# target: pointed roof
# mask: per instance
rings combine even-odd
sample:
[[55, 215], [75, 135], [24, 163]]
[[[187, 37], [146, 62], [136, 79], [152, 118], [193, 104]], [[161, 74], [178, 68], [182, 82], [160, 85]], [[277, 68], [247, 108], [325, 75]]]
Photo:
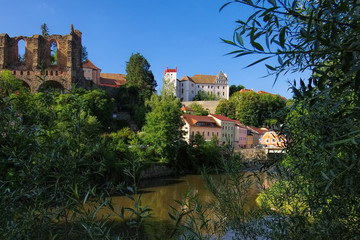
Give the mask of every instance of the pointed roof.
[[216, 118], [221, 121], [225, 121], [236, 122], [236, 120], [233, 120], [225, 116], [221, 115], [210, 114], [208, 115], [213, 117]]
[[101, 69], [97, 67], [88, 59], [87, 59], [82, 63], [82, 67], [85, 68], [93, 69], [102, 71], [101, 70]]
[[235, 120], [235, 124], [241, 127], [246, 128], [246, 126], [239, 121], [237, 120]]
[[179, 80], [180, 81], [192, 81], [192, 80], [189, 76], [185, 75], [184, 77]]
[[251, 127], [247, 127], [250, 129], [253, 131], [254, 131], [261, 135], [266, 134], [264, 133], [268, 132], [268, 129], [266, 128], [261, 128]]
[[[196, 126], [201, 127], [201, 125], [197, 125], [199, 122], [208, 123], [212, 125], [212, 127], [220, 128], [220, 127], [217, 123], [212, 117], [206, 116], [193, 115], [187, 114], [183, 114], [182, 116], [185, 121], [191, 126], [192, 126], [196, 125]], [[208, 127], [209, 127], [209, 125], [205, 126]]]

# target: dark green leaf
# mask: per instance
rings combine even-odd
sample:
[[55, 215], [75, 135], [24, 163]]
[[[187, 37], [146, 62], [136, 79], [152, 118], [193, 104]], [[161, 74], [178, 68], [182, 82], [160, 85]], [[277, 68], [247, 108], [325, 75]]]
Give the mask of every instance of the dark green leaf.
[[228, 44], [230, 44], [236, 46], [237, 46], [237, 44], [231, 41], [227, 40], [221, 38], [222, 41]]
[[245, 67], [247, 68], [257, 64], [272, 57], [273, 56], [269, 56], [264, 58], [263, 58], [252, 63]]
[[253, 47], [254, 47], [260, 51], [264, 51], [263, 46], [262, 48], [262, 44], [261, 46], [260, 44], [256, 42], [253, 42], [251, 43]]

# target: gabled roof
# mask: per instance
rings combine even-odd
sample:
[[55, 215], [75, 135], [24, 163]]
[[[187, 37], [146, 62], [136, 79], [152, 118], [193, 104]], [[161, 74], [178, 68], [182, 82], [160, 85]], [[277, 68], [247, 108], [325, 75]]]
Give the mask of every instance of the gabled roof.
[[191, 77], [185, 76], [178, 81], [192, 81], [192, 79], [190, 78]]
[[264, 133], [268, 132], [268, 129], [266, 128], [261, 128], [251, 127], [247, 127], [250, 129], [253, 131], [254, 131], [261, 135], [266, 134]]
[[225, 121], [236, 122], [236, 120], [233, 120], [225, 116], [221, 115], [209, 114], [209, 116], [211, 116], [221, 121]]
[[216, 80], [216, 76], [212, 75], [207, 75], [197, 74], [191, 77], [192, 81], [198, 84], [214, 84]]
[[97, 67], [88, 59], [87, 59], [82, 63], [82, 67], [85, 68], [87, 68], [97, 70], [101, 70], [101, 69]]
[[[213, 123], [213, 125], [212, 127], [220, 128], [220, 127], [215, 120], [211, 117], [207, 116], [191, 115], [187, 114], [183, 114], [182, 116], [185, 121], [191, 126], [199, 126], [195, 124], [200, 122], [205, 123]], [[209, 127], [211, 126], [207, 126], [205, 127]]]
[[103, 86], [115, 87], [119, 87], [124, 84], [126, 83], [126, 75], [124, 74], [105, 73], [100, 73], [100, 85]]
[[235, 120], [235, 124], [241, 127], [246, 128], [246, 126], [239, 121], [237, 120]]

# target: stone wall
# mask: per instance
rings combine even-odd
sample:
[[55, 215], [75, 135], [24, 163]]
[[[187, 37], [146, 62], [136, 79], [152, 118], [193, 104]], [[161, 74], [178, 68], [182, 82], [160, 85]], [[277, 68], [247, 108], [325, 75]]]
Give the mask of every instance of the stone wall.
[[[54, 82], [58, 84], [64, 89], [70, 89], [73, 83], [82, 86], [84, 78], [81, 61], [82, 55], [81, 32], [73, 29], [71, 25], [71, 32], [67, 35], [48, 35], [50, 36], [34, 35], [32, 37], [22, 36], [9, 37], [6, 33], [0, 34], [0, 72], [4, 69], [10, 70], [17, 78], [24, 81], [29, 86], [32, 91], [36, 92], [44, 82]], [[23, 39], [25, 43], [25, 62], [18, 61], [18, 42]], [[57, 64], [51, 64], [51, 45], [54, 41], [57, 46]], [[42, 80], [38, 81], [40, 76]]]
[[188, 107], [193, 103], [196, 103], [201, 105], [204, 109], [209, 111], [209, 113], [214, 114], [215, 114], [216, 109], [219, 103], [219, 101], [185, 101], [181, 103]]

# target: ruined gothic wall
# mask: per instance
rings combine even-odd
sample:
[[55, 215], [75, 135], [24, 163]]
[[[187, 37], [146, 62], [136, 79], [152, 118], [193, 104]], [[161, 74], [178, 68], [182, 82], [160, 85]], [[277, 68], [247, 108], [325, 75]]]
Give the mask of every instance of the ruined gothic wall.
[[[7, 69], [11, 71], [15, 76], [28, 84], [32, 91], [37, 91], [42, 83], [52, 81], [58, 83], [65, 89], [70, 89], [72, 84], [73, 83], [82, 86], [84, 79], [81, 63], [82, 44], [81, 43], [81, 31], [71, 29], [71, 33], [67, 35], [48, 35], [50, 36], [34, 35], [31, 37], [22, 36], [10, 37], [4, 33], [0, 35], [0, 70]], [[20, 62], [18, 59], [18, 42], [23, 39], [25, 43], [25, 62]], [[52, 65], [50, 60], [51, 52], [51, 43], [56, 41], [57, 47], [57, 65]], [[38, 75], [42, 77], [43, 81], [39, 81]]]

